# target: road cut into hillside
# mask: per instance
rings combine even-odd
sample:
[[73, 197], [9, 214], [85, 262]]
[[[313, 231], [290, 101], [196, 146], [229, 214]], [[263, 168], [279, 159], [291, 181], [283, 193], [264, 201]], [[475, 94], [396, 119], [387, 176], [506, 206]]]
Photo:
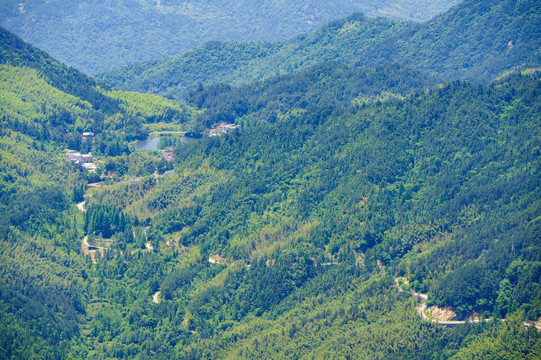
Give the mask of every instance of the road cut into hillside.
[[[423, 319], [430, 322], [435, 323], [448, 327], [454, 327], [462, 324], [471, 323], [475, 323], [488, 322], [492, 320], [492, 318], [485, 319], [477, 318], [472, 318], [465, 320], [445, 320], [430, 316], [426, 315], [428, 295], [420, 293], [414, 292], [412, 294], [415, 299], [421, 299], [421, 303], [416, 306], [416, 310]], [[524, 322], [524, 326], [528, 327], [533, 325], [541, 332], [541, 322]], [[400, 292], [404, 292], [399, 283], [402, 278], [395, 278], [395, 284]], [[505, 319], [500, 320], [505, 322]]]

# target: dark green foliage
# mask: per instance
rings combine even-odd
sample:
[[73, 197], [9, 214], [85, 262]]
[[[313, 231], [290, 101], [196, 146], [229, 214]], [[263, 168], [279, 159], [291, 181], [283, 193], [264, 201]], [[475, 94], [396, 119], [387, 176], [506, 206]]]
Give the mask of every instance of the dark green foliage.
[[0, 215], [4, 220], [7, 226], [17, 227], [29, 231], [33, 229], [35, 230], [41, 226], [48, 223], [55, 222], [62, 211], [66, 209], [69, 203], [65, 194], [58, 187], [46, 186], [48, 187], [39, 188], [32, 191], [23, 191], [10, 195], [4, 195], [1, 202]]
[[201, 206], [197, 205], [192, 206], [179, 209], [170, 204], [164, 204], [158, 201], [162, 199], [155, 199], [147, 205], [153, 210], [157, 210], [163, 208], [169, 208], [157, 218], [154, 224], [161, 231], [166, 234], [177, 231], [181, 231], [184, 227], [193, 225], [196, 221], [201, 211]]
[[523, 310], [527, 318], [535, 319], [541, 316], [541, 262], [514, 261], [506, 271], [507, 277], [500, 282], [499, 293], [496, 303], [496, 307], [499, 312], [499, 315], [503, 317], [507, 314], [517, 310]]
[[[0, 315], [2, 332], [0, 338], [1, 357], [14, 359], [31, 358], [64, 358], [71, 347], [71, 343], [80, 337], [80, 325], [86, 313], [85, 299], [80, 286], [83, 280], [81, 273], [83, 264], [80, 259], [73, 256], [72, 246], [64, 246], [58, 239], [69, 240], [73, 230], [57, 219], [56, 221], [43, 221], [28, 233], [42, 232], [32, 237], [14, 228], [7, 238], [2, 237], [1, 241], [0, 260], [2, 264], [0, 272]], [[54, 234], [47, 234], [46, 227], [57, 229]]]
[[288, 113], [318, 106], [348, 106], [352, 104], [361, 104], [379, 99], [397, 98], [436, 85], [436, 79], [416, 71], [396, 65], [359, 70], [350, 68], [335, 62], [328, 62], [322, 65], [314, 67], [295, 75], [284, 75], [236, 88], [225, 85], [217, 85], [192, 91], [188, 97], [188, 101], [197, 107], [207, 109], [205, 113], [199, 117], [198, 121], [209, 127], [221, 121], [234, 122], [241, 117], [243, 123], [253, 126], [262, 120], [273, 123]]
[[72, 202], [77, 203], [84, 201], [84, 195], [86, 188], [85, 190], [85, 185], [84, 183], [79, 185], [74, 185], [72, 189], [72, 193], [71, 198]]
[[131, 221], [121, 212], [119, 212], [118, 208], [112, 205], [91, 205], [85, 212], [83, 231], [87, 234], [93, 234], [101, 236], [108, 239], [114, 234], [118, 232], [122, 233], [131, 228]]
[[192, 281], [196, 274], [196, 270], [191, 268], [187, 268], [189, 269], [176, 270], [168, 274], [162, 281], [159, 288], [165, 300], [172, 300], [174, 292], [180, 287], [188, 285]]

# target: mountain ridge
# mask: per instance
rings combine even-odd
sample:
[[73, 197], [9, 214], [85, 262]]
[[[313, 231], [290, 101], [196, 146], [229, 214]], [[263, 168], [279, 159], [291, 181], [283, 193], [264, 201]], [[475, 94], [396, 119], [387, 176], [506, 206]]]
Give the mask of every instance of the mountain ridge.
[[116, 87], [145, 92], [168, 93], [179, 99], [200, 83], [207, 85], [221, 82], [239, 85], [268, 77], [283, 72], [296, 72], [329, 59], [358, 67], [381, 65], [395, 62], [428, 72], [447, 80], [465, 78], [489, 81], [506, 71], [527, 66], [535, 66], [541, 62], [540, 46], [541, 10], [539, 3], [535, 1], [522, 2], [490, 0], [477, 1], [467, 0], [422, 25], [381, 19], [371, 19], [359, 14], [329, 23], [314, 33], [300, 36], [293, 40], [277, 43], [211, 43], [181, 56], [151, 62], [147, 64], [138, 64], [100, 74], [98, 78]]
[[167, 0], [120, 0], [110, 3], [94, 0], [73, 0], [68, 2], [39, 0], [28, 2], [8, 0], [0, 4], [0, 24], [32, 43], [41, 47], [62, 61], [88, 73], [93, 73], [139, 61], [181, 54], [208, 41], [219, 40], [284, 40], [300, 33], [311, 32], [330, 20], [361, 11], [376, 16], [425, 20], [455, 4], [460, 0], [397, 0], [393, 1], [355, 0], [341, 0], [325, 1], [319, 0], [284, 2], [280, 1], [253, 2], [249, 0], [212, 2], [204, 0], [181, 1]]

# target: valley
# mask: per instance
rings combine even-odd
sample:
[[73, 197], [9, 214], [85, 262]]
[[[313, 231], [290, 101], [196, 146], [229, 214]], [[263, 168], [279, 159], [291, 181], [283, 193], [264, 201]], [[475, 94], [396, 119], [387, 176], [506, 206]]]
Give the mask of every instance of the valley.
[[[137, 64], [100, 74], [96, 79], [62, 63], [8, 31], [0, 28], [0, 359], [414, 359], [538, 359], [541, 355], [541, 182], [541, 60], [539, 56], [539, 5], [536, 1], [467, 0], [426, 22], [418, 23], [353, 15], [327, 24], [292, 40], [208, 43], [178, 57]], [[166, 14], [180, 4], [164, 1], [138, 4]], [[377, 10], [392, 13], [399, 2]], [[403, 9], [414, 8], [415, 1], [402, 1]], [[195, 1], [207, 9], [221, 5]], [[131, 2], [109, 3], [114, 10]]]

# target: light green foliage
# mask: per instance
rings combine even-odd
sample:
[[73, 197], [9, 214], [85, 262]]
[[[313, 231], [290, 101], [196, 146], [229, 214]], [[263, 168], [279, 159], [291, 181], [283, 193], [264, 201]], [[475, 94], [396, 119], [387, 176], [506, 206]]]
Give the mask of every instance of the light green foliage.
[[84, 101], [74, 96], [67, 94], [48, 84], [39, 74], [35, 69], [14, 67], [6, 64], [0, 65], [0, 108], [3, 114], [9, 116], [24, 119], [39, 119], [43, 120], [49, 116], [57, 115], [57, 111], [66, 110], [78, 117], [75, 121], [79, 122], [81, 127], [87, 125], [80, 120], [89, 116], [90, 103]]
[[72, 167], [67, 164], [63, 158], [64, 154], [59, 152], [54, 147], [43, 144], [25, 135], [14, 132], [9, 132], [1, 137], [0, 141], [2, 152], [2, 174], [3, 178], [2, 187], [4, 192], [9, 194], [18, 191], [15, 189], [20, 186], [24, 188], [31, 189], [43, 184], [59, 186], [68, 186], [69, 182], [75, 180], [78, 176]]
[[166, 122], [170, 125], [177, 123], [184, 123], [188, 122], [194, 110], [177, 102], [155, 95], [148, 95], [134, 92], [116, 91], [109, 91], [105, 93], [111, 97], [122, 101], [121, 108], [125, 109], [131, 116], [142, 116], [146, 118], [148, 122], [152, 123], [162, 121]]

